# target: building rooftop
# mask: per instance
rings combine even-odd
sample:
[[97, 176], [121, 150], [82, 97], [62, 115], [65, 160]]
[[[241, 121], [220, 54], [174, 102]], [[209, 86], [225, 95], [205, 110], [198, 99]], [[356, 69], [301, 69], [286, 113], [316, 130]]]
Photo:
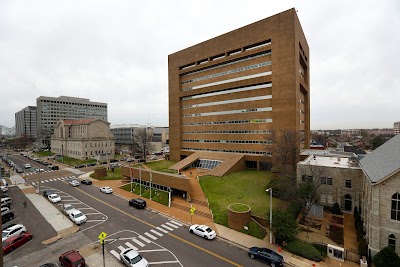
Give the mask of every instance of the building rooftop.
[[359, 169], [359, 167], [356, 161], [351, 158], [347, 156], [334, 155], [330, 156], [311, 155], [306, 159], [298, 164], [303, 165], [308, 165], [324, 166], [329, 167], [344, 168]]
[[371, 153], [367, 155], [362, 159], [360, 161], [360, 165], [366, 175], [372, 183], [374, 183], [382, 181], [395, 173], [400, 171], [400, 135], [396, 135], [385, 143], [376, 149]]

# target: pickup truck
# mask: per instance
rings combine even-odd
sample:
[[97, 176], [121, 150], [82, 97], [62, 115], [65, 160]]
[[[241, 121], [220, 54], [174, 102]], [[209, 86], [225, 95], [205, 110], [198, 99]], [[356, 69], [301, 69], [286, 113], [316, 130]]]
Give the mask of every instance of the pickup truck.
[[66, 215], [66, 216], [70, 216], [69, 215], [73, 210], [75, 210], [74, 206], [70, 204], [63, 204], [62, 206], [61, 204], [61, 209], [62, 213]]

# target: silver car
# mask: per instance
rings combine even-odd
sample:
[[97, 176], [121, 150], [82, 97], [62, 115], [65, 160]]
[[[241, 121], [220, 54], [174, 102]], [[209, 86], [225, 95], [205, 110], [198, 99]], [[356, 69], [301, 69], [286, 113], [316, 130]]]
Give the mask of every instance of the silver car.
[[120, 253], [120, 258], [121, 262], [130, 267], [148, 267], [149, 265], [148, 261], [144, 258], [137, 252], [133, 249], [131, 248], [127, 248], [129, 249], [126, 249]]

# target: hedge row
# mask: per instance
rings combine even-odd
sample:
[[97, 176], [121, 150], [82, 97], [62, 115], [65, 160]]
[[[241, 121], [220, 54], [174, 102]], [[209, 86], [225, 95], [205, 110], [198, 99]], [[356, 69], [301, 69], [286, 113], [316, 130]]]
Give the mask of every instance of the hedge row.
[[316, 262], [320, 262], [323, 258], [321, 254], [312, 244], [299, 240], [295, 240], [293, 241], [288, 243], [286, 247], [285, 247], [288, 251], [292, 253]]

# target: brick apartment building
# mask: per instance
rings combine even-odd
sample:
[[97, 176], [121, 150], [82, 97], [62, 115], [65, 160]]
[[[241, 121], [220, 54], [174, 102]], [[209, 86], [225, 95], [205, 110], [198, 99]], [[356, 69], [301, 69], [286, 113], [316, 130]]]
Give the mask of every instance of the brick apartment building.
[[[173, 168], [180, 169], [196, 165], [200, 160], [211, 168], [221, 167], [220, 174], [226, 173], [245, 168], [261, 169], [273, 162], [271, 135], [272, 131], [278, 132], [285, 130], [297, 133], [297, 145], [300, 149], [309, 147], [310, 133], [310, 98], [309, 47], [295, 10], [291, 9], [169, 55], [169, 99], [170, 159], [174, 161], [186, 160]], [[235, 154], [230, 158], [225, 154]], [[200, 153], [197, 157], [196, 152]]]

